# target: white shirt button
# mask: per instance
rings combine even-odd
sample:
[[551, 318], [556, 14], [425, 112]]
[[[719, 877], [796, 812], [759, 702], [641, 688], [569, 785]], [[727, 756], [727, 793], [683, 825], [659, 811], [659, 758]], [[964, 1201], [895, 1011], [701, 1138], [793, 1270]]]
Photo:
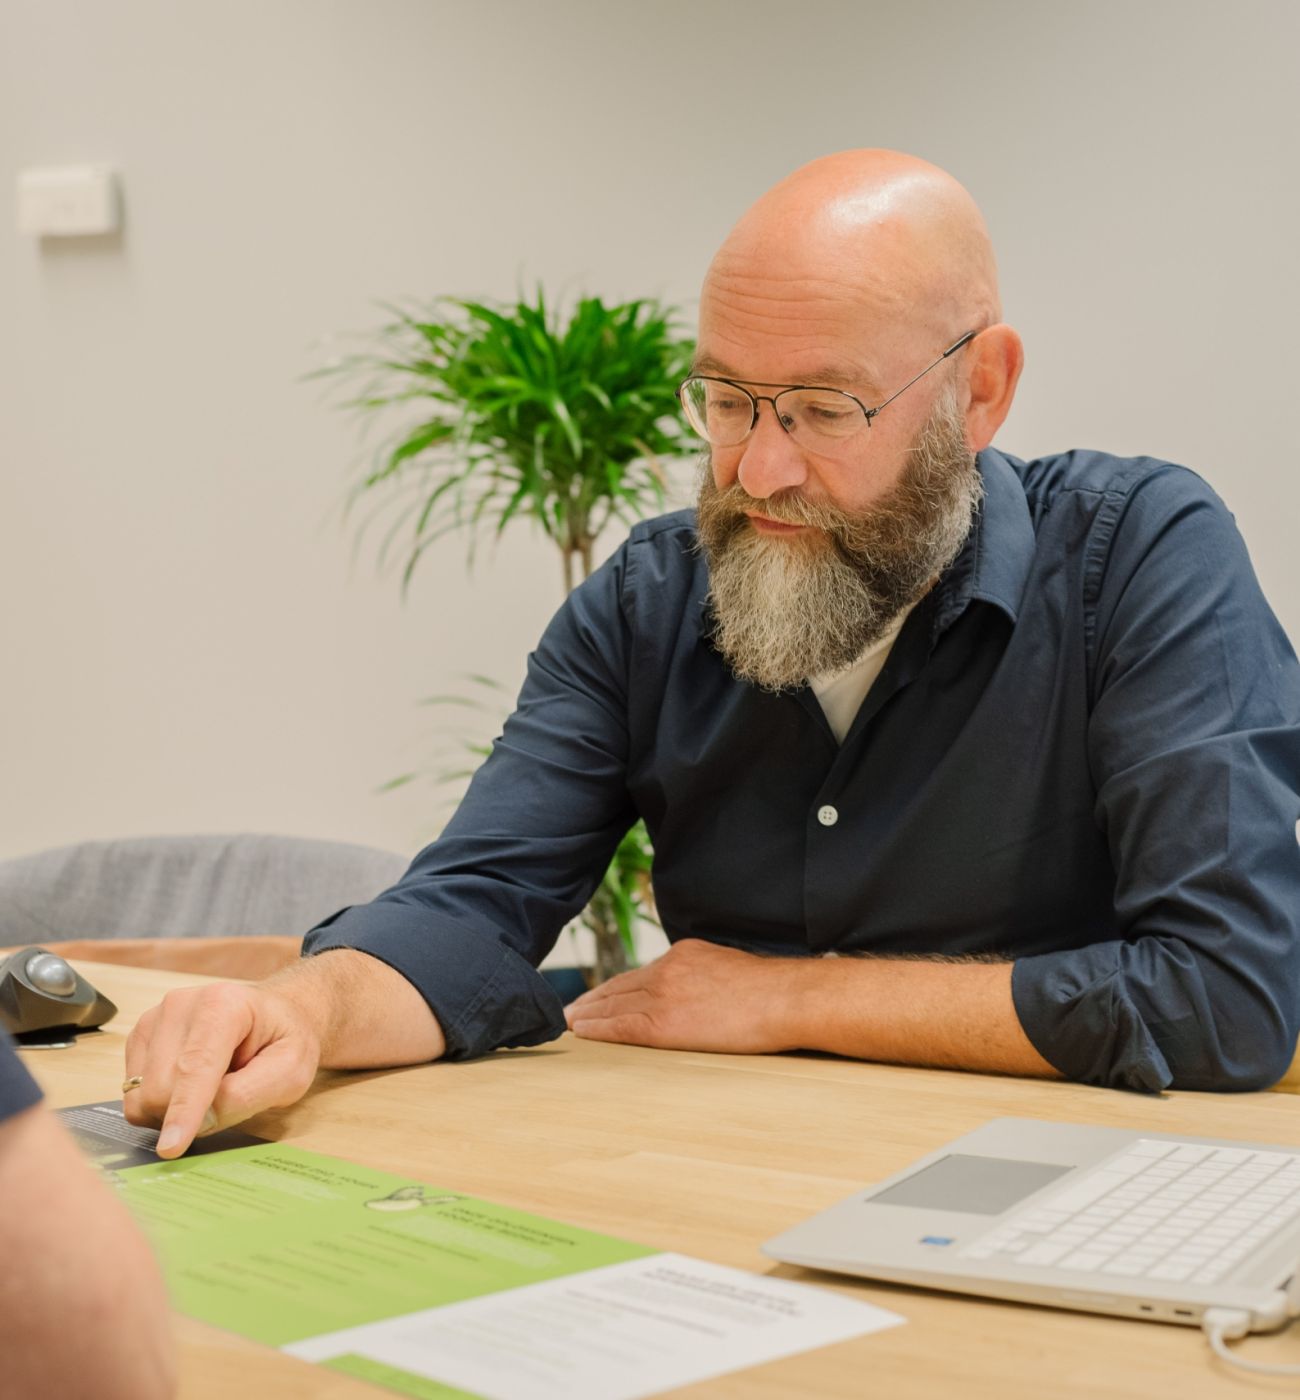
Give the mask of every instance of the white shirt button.
[[818, 811], [817, 816], [819, 821], [823, 826], [830, 827], [836, 824], [840, 815], [833, 805], [824, 805]]

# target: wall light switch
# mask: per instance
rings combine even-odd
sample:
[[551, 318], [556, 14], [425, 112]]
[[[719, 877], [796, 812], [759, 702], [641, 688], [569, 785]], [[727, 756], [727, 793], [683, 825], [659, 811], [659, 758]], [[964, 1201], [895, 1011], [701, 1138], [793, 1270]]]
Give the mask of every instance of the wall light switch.
[[20, 233], [44, 236], [100, 235], [116, 232], [120, 225], [120, 205], [117, 176], [111, 167], [104, 165], [33, 169], [20, 172], [18, 179], [18, 225]]

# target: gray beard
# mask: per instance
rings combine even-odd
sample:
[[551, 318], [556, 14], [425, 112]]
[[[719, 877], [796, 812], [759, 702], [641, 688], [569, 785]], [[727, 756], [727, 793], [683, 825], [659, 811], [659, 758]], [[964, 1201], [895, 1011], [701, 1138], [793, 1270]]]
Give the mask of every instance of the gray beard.
[[[892, 489], [865, 512], [852, 513], [787, 492], [758, 501], [737, 484], [718, 490], [706, 455], [697, 506], [697, 534], [709, 567], [713, 627], [711, 639], [737, 678], [775, 693], [800, 688], [809, 677], [843, 670], [890, 630], [897, 618], [926, 592], [962, 548], [983, 494], [982, 482], [966, 440], [954, 386], [947, 386], [911, 447], [905, 471]], [[761, 536], [744, 512], [751, 510], [782, 522], [816, 527], [813, 533], [786, 539]]]

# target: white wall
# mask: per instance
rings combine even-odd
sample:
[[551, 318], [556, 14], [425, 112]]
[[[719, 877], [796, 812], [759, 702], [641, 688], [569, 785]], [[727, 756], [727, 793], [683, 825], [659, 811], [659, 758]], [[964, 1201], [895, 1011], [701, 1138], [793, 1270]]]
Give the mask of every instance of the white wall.
[[[377, 300], [440, 293], [510, 295], [519, 279], [617, 297], [651, 293], [690, 303], [713, 248], [745, 204], [794, 165], [828, 150], [873, 143], [915, 151], [954, 171], [982, 201], [1000, 251], [1007, 313], [1028, 341], [1029, 367], [1001, 445], [1022, 455], [1081, 445], [1165, 455], [1199, 468], [1233, 505], [1278, 613], [1300, 636], [1300, 474], [1293, 427], [1300, 311], [1296, 274], [1300, 6], [1292, 0], [1073, 0], [643, 3], [477, 0], [0, 0], [0, 856], [99, 835], [196, 830], [280, 830], [412, 849], [439, 825], [439, 796], [424, 787], [378, 796], [375, 788], [428, 749], [430, 718], [414, 701], [472, 670], [517, 682], [525, 653], [560, 597], [558, 568], [544, 543], [517, 536], [467, 580], [458, 543], [427, 563], [405, 607], [368, 552], [355, 565], [337, 512], [358, 453], [353, 427], [299, 377], [323, 359], [322, 337], [378, 323]], [[21, 167], [109, 160], [124, 174], [128, 223], [120, 240], [44, 245], [15, 233], [11, 189]]]

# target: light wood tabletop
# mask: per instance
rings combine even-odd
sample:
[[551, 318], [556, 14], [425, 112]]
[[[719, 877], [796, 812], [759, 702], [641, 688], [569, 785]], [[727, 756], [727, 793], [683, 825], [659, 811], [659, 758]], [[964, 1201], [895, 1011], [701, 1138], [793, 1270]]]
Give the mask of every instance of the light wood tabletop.
[[[1233, 1373], [1214, 1359], [1199, 1331], [853, 1281], [776, 1264], [759, 1251], [761, 1241], [991, 1118], [1010, 1115], [1300, 1145], [1298, 1101], [1280, 1094], [1142, 1096], [1074, 1085], [881, 1066], [809, 1055], [747, 1057], [655, 1051], [564, 1038], [543, 1048], [500, 1052], [475, 1062], [323, 1076], [298, 1106], [251, 1120], [252, 1132], [658, 1248], [837, 1290], [903, 1314], [908, 1325], [672, 1392], [704, 1400], [801, 1400], [805, 1397], [1094, 1397], [1217, 1396], [1294, 1392], [1295, 1382]], [[184, 1318], [177, 1318], [184, 1400], [378, 1396], [388, 1393]], [[121, 1008], [117, 1019], [68, 1050], [24, 1053], [55, 1107], [119, 1096], [123, 1040], [137, 1016], [170, 989], [202, 979], [150, 969], [79, 962], [78, 967]], [[1251, 1360], [1300, 1365], [1299, 1329], [1242, 1344]]]

